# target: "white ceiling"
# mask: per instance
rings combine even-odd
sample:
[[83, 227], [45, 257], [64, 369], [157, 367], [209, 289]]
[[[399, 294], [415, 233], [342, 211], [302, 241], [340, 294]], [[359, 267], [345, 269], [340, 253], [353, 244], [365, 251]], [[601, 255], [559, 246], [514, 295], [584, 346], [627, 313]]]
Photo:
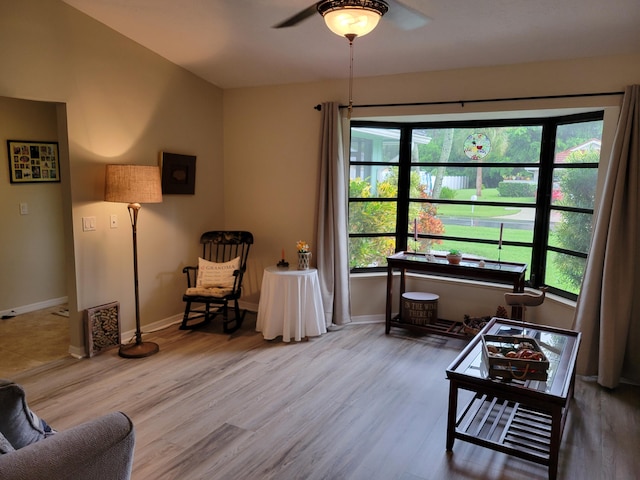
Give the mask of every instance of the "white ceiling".
[[[621, 54], [640, 53], [640, 0], [401, 0], [404, 4], [430, 17], [431, 21], [424, 27], [409, 31], [401, 30], [384, 18], [373, 33], [354, 41], [354, 76], [358, 77], [488, 66]], [[349, 71], [349, 49], [347, 40], [329, 32], [319, 14], [294, 27], [277, 29], [271, 27], [311, 5], [314, 0], [63, 0], [68, 4], [212, 83], [223, 88], [295, 83], [347, 78]]]

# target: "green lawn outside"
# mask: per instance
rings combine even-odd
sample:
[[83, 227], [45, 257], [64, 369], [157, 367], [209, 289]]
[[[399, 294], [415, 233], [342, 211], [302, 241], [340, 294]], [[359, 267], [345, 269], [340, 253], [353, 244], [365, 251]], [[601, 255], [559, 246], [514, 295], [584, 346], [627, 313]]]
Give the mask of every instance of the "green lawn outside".
[[[497, 260], [499, 256], [501, 261], [530, 264], [531, 260], [531, 248], [515, 247], [506, 245], [499, 251], [497, 245], [477, 244], [472, 245], [464, 242], [444, 241], [440, 244], [433, 244], [432, 250], [447, 251], [454, 248], [460, 250], [463, 255], [474, 255], [489, 260]], [[492, 228], [448, 225], [444, 234], [455, 236], [462, 236], [487, 239], [496, 239], [496, 230]], [[545, 284], [574, 293], [578, 293], [574, 287], [565, 283], [559, 276], [556, 268], [547, 268]], [[521, 242], [531, 242], [531, 231], [509, 229], [505, 227], [503, 233], [503, 239]], [[528, 268], [526, 279], [529, 279], [530, 272]]]
[[[470, 222], [469, 226], [459, 225], [445, 225], [445, 235], [483, 239], [492, 239], [497, 242], [499, 238], [499, 230], [493, 227], [475, 226], [471, 224], [474, 218], [497, 218], [520, 213], [520, 209], [507, 208], [477, 205], [473, 208], [473, 214], [469, 205], [438, 205], [438, 216], [445, 217], [451, 216], [461, 218], [469, 218]], [[474, 244], [452, 241], [444, 241], [440, 244], [434, 244], [432, 250], [447, 251], [451, 249], [458, 249], [464, 254], [474, 255], [489, 260], [497, 260], [499, 255], [502, 261], [530, 264], [531, 260], [531, 248], [504, 246], [499, 252], [497, 245]], [[503, 236], [503, 241], [531, 243], [533, 238], [533, 230], [511, 229], [505, 226]], [[497, 189], [484, 189], [482, 199], [486, 201], [524, 202], [531, 202], [533, 207], [534, 198], [505, 198], [499, 196]], [[574, 291], [575, 289], [567, 285], [558, 276], [555, 268], [548, 268], [546, 274], [546, 284], [568, 291]], [[456, 199], [468, 199], [475, 193], [475, 189], [456, 190]], [[527, 271], [527, 280], [531, 272]]]
[[[451, 249], [457, 249], [461, 251], [463, 255], [476, 256], [488, 260], [500, 260], [509, 262], [530, 264], [531, 260], [531, 249], [529, 248], [504, 245], [499, 252], [497, 244], [492, 245], [486, 244], [470, 244], [466, 242], [462, 242], [445, 240], [440, 244], [434, 244], [432, 249], [445, 252]], [[493, 239], [497, 242], [498, 237], [495, 229], [483, 227], [471, 227], [448, 225], [444, 234], [455, 236], [488, 239]], [[503, 239], [509, 239], [510, 241], [527, 242], [531, 242], [531, 232], [527, 231], [510, 229], [505, 228], [503, 234]]]
[[[456, 205], [438, 204], [438, 215], [447, 216], [485, 218], [497, 217], [516, 214], [521, 211], [517, 209], [491, 206], [483, 206], [481, 202], [477, 202], [475, 206], [467, 205]], [[534, 197], [501, 197], [496, 188], [491, 189], [483, 189], [481, 201], [506, 202], [522, 202], [531, 203], [532, 208], [536, 205]], [[462, 189], [456, 191], [455, 200], [469, 200], [475, 193], [475, 189]]]

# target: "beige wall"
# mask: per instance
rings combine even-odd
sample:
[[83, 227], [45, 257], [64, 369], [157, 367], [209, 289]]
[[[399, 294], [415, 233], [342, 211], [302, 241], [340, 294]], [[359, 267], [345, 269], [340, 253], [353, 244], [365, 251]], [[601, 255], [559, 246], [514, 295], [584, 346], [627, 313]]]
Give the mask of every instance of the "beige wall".
[[[0, 219], [3, 227], [0, 231], [0, 264], [2, 268], [0, 279], [0, 313], [6, 314], [14, 310], [17, 314], [66, 301], [66, 285], [62, 195], [60, 183], [34, 183], [10, 184], [7, 140], [23, 140], [57, 142], [57, 109], [54, 103], [29, 101], [0, 97]], [[27, 204], [28, 214], [22, 215], [19, 208], [22, 203]]]
[[[104, 169], [107, 162], [157, 164], [160, 151], [197, 155], [196, 196], [165, 196], [162, 204], [144, 205], [140, 214], [138, 232], [142, 323], [147, 324], [179, 314], [183, 308], [181, 297], [184, 286], [181, 268], [197, 259], [199, 234], [204, 230], [224, 227], [222, 132], [222, 91], [132, 42], [61, 2], [45, 0], [26, 0], [19, 2], [0, 0], [0, 45], [0, 61], [5, 67], [0, 78], [0, 96], [59, 102], [65, 106], [58, 109], [59, 123], [67, 127], [64, 137], [59, 136], [63, 158], [62, 195], [68, 209], [65, 220], [68, 239], [66, 265], [72, 325], [71, 345], [73, 353], [82, 353], [84, 342], [81, 313], [86, 308], [113, 301], [121, 301], [122, 331], [134, 329], [134, 312], [131, 231], [126, 205], [103, 202]], [[81, 232], [82, 216], [96, 216], [98, 229], [94, 232]], [[109, 229], [110, 214], [118, 214], [119, 228]]]
[[[255, 283], [259, 281], [262, 267], [276, 263], [282, 248], [286, 248], [288, 258], [293, 260], [296, 240], [303, 239], [315, 244], [318, 159], [320, 123], [320, 113], [311, 107], [323, 101], [337, 101], [346, 105], [348, 87], [345, 81], [224, 90], [225, 166], [225, 197], [225, 216], [228, 221], [251, 226], [258, 242], [253, 255]], [[568, 61], [358, 79], [354, 82], [354, 104], [372, 104], [413, 102], [431, 102], [472, 99], [522, 97], [621, 91], [628, 85], [640, 82], [640, 55]], [[425, 107], [354, 109], [354, 118], [386, 115], [457, 114], [529, 109], [610, 106], [614, 113], [621, 97], [607, 97], [518, 102], [503, 102]], [[444, 318], [461, 318], [466, 313], [494, 311], [503, 291], [478, 292], [467, 287], [458, 292], [459, 286], [440, 282], [430, 288], [442, 293]], [[357, 318], [379, 320], [384, 316], [385, 276], [353, 275], [352, 280], [352, 314]], [[531, 316], [540, 315], [561, 326], [570, 326], [574, 308], [563, 301], [550, 299]], [[607, 113], [606, 141], [611, 142], [616, 116]], [[445, 304], [452, 294], [466, 301]], [[251, 200], [244, 203], [243, 196]]]

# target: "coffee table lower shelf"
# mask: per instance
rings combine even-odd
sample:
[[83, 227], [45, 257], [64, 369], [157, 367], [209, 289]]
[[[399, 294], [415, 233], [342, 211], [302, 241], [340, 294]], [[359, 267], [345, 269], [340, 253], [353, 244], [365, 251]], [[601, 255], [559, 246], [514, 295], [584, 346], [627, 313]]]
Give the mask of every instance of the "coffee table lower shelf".
[[544, 465], [549, 466], [552, 422], [551, 416], [528, 408], [520, 403], [501, 399], [496, 397], [478, 393], [473, 398], [460, 414], [456, 421], [455, 438], [486, 447]]
[[391, 327], [401, 328], [419, 333], [432, 333], [457, 338], [469, 339], [473, 337], [464, 332], [464, 327], [463, 322], [443, 319], [437, 319], [434, 323], [422, 325], [414, 324], [401, 321], [400, 315], [395, 315], [388, 323], [386, 331], [387, 335], [389, 332]]

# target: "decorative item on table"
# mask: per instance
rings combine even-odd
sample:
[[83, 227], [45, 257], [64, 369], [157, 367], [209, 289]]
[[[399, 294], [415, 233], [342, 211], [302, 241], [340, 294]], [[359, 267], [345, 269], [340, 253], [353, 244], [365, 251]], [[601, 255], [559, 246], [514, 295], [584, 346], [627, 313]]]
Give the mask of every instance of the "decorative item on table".
[[296, 245], [297, 253], [298, 251], [298, 270], [304, 270], [309, 269], [311, 255], [310, 248], [309, 244], [305, 241], [299, 240]]
[[424, 326], [431, 324], [436, 324], [438, 320], [438, 305], [439, 295], [433, 293], [423, 292], [406, 292], [401, 295], [401, 302], [400, 323]]
[[[465, 314], [463, 322], [463, 330], [465, 334], [473, 336], [477, 335], [480, 331], [493, 317], [489, 315], [485, 316], [472, 316]], [[499, 318], [508, 318], [508, 314], [506, 309], [502, 306], [498, 306], [496, 312], [495, 316]]]
[[537, 294], [527, 293], [522, 292], [516, 293], [505, 293], [504, 295], [506, 303], [511, 306], [521, 308], [521, 313], [519, 317], [524, 323], [527, 307], [533, 307], [541, 305], [544, 301], [548, 287], [540, 287], [539, 289], [541, 293]]
[[281, 260], [277, 263], [277, 267], [280, 268], [287, 268], [289, 267], [289, 263], [285, 261], [285, 251], [283, 247], [282, 251]]
[[462, 255], [460, 251], [456, 249], [450, 249], [446, 257], [449, 263], [453, 265], [458, 265], [462, 259]]
[[549, 362], [534, 338], [530, 337], [489, 335], [485, 333], [482, 337], [482, 355], [490, 378], [499, 378], [503, 381], [520, 380], [537, 380], [546, 381], [548, 377]]

